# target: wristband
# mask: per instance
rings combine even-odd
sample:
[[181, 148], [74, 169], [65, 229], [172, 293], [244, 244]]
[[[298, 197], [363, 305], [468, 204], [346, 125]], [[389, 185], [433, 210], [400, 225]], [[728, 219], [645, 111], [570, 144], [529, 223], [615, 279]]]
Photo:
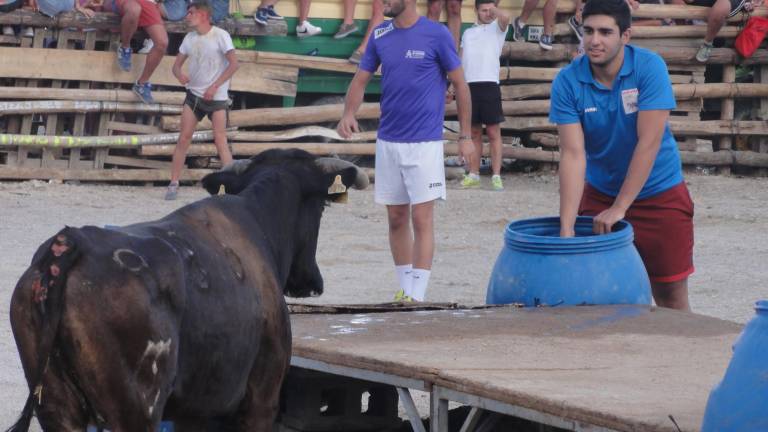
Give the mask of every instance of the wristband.
[[471, 136], [461, 135], [457, 138], [460, 140], [465, 139], [471, 139]]

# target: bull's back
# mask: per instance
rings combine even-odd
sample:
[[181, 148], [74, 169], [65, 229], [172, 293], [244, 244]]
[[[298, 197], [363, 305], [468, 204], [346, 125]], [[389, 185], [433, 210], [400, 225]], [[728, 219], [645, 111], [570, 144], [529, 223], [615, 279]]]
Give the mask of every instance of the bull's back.
[[260, 351], [265, 332], [284, 332], [281, 336], [290, 344], [290, 326], [286, 307], [266, 245], [259, 243], [263, 235], [246, 214], [238, 213], [238, 207], [219, 207], [214, 199], [187, 207], [154, 224], [145, 224], [127, 229], [149, 230], [172, 245], [183, 259], [185, 301], [177, 377], [173, 396], [169, 403], [174, 411], [213, 415], [229, 412], [237, 407], [245, 394], [249, 375]]

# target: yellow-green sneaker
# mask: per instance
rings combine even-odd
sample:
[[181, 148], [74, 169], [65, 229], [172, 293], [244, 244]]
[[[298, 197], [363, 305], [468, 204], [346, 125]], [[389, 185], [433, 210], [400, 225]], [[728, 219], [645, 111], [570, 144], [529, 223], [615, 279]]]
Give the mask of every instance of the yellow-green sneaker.
[[491, 183], [493, 190], [500, 191], [504, 189], [501, 177], [498, 175], [493, 175], [491, 181]]
[[401, 289], [396, 292], [394, 299], [395, 302], [399, 302], [408, 303], [414, 302], [414, 301], [411, 296], [405, 295], [404, 291], [405, 290]]
[[465, 174], [460, 184], [462, 188], [475, 188], [479, 187], [481, 183], [479, 178], [476, 178], [470, 175]]

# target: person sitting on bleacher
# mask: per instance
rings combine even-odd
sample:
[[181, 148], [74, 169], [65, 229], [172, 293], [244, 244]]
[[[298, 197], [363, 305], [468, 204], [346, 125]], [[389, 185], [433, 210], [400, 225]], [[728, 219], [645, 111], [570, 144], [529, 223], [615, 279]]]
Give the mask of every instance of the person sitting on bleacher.
[[686, 3], [692, 5], [710, 7], [709, 14], [707, 20], [707, 27], [705, 39], [699, 48], [696, 55], [696, 60], [703, 63], [707, 62], [711, 54], [713, 46], [713, 42], [717, 34], [723, 26], [728, 18], [735, 16], [738, 12], [745, 10], [750, 11], [761, 4], [763, 0], [685, 0]]
[[131, 40], [138, 27], [142, 27], [152, 40], [153, 45], [146, 57], [144, 68], [132, 88], [133, 92], [146, 104], [154, 103], [151, 91], [150, 77], [160, 63], [166, 51], [168, 44], [168, 37], [158, 4], [151, 0], [105, 0], [104, 9], [119, 14], [121, 18], [121, 44], [117, 52], [117, 64], [123, 71], [131, 71], [131, 61], [132, 49], [130, 45]]

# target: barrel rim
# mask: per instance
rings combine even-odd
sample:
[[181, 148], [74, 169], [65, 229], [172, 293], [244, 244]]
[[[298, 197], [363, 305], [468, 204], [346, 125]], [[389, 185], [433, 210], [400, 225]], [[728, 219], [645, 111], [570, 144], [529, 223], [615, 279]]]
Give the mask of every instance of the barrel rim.
[[[607, 234], [591, 235], [566, 238], [551, 236], [542, 236], [524, 233], [519, 231], [520, 228], [529, 228], [547, 226], [553, 226], [559, 233], [560, 217], [544, 217], [523, 219], [510, 222], [505, 229], [505, 238], [511, 241], [528, 245], [551, 246], [594, 246], [615, 244], [622, 245], [633, 241], [634, 233], [631, 224], [624, 219], [617, 222], [613, 232]], [[591, 227], [593, 223], [593, 216], [579, 216], [576, 220], [576, 227]]]

